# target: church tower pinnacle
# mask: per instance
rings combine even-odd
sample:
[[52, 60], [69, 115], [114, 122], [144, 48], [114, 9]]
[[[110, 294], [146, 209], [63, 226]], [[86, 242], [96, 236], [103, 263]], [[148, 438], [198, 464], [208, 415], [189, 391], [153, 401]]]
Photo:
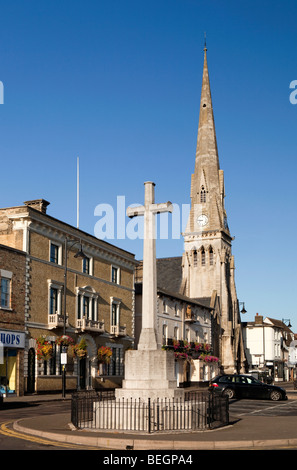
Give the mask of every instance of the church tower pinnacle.
[[[205, 44], [199, 120], [194, 172], [191, 179], [191, 206], [187, 226], [184, 234], [183, 277], [181, 293], [191, 298], [199, 299], [213, 308], [222, 334], [220, 341], [219, 354], [226, 370], [234, 372], [236, 364], [242, 364], [241, 360], [236, 359], [236, 347], [242, 343], [240, 329], [235, 329], [240, 325], [240, 321], [234, 275], [235, 267], [232, 251], [232, 239], [228, 226], [224, 201], [225, 197], [224, 174], [220, 168], [208, 69], [207, 56], [207, 49]], [[233, 336], [236, 330], [238, 334], [237, 339]]]

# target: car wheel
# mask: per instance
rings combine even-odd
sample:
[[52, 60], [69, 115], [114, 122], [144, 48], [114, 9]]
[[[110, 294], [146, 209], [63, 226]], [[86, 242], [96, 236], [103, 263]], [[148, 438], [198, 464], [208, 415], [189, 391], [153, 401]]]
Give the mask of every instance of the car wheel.
[[281, 396], [282, 397], [280, 392], [276, 390], [273, 390], [270, 394], [270, 399], [274, 401], [278, 401], [281, 400]]
[[223, 396], [227, 396], [230, 400], [231, 399], [235, 397], [235, 393], [233, 389], [229, 388], [228, 388], [224, 390], [223, 395]]

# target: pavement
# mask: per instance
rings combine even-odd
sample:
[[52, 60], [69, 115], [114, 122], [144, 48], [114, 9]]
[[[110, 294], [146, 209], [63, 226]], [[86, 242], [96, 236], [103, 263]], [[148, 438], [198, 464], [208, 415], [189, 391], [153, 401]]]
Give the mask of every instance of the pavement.
[[[72, 425], [69, 412], [55, 414], [29, 417], [14, 421], [13, 426], [16, 431], [60, 442], [107, 450], [140, 450], [147, 451], [164, 450], [168, 451], [221, 450], [235, 450], [278, 449], [297, 448], [297, 416], [272, 416], [244, 415], [239, 418], [230, 416], [229, 425], [213, 430], [180, 433], [176, 432], [152, 434], [147, 434], [116, 432], [102, 432], [95, 430], [78, 430]], [[25, 403], [38, 403], [47, 401], [62, 400], [67, 401], [71, 400], [71, 395], [63, 396], [59, 395], [32, 395], [21, 397], [10, 397], [4, 399], [4, 405], [14, 402]], [[287, 390], [288, 400], [297, 400], [297, 393], [292, 382], [276, 383]]]

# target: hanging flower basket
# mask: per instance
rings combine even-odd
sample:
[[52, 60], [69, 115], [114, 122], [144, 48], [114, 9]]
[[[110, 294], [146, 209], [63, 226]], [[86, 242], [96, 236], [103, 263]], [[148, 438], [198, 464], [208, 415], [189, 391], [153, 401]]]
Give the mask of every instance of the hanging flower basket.
[[209, 344], [205, 343], [195, 343], [195, 348], [194, 346], [195, 352], [201, 352], [201, 351], [205, 352], [209, 352], [211, 348]]
[[216, 363], [220, 360], [219, 359], [218, 357], [205, 354], [203, 354], [199, 356], [199, 359], [205, 361], [203, 362], [212, 363]]
[[36, 350], [37, 359], [47, 361], [52, 358], [53, 354], [53, 350], [52, 343], [46, 340], [45, 337], [39, 337], [36, 341], [37, 345]]
[[71, 337], [66, 335], [62, 335], [62, 336], [56, 338], [56, 344], [60, 346], [72, 346], [74, 345], [74, 341]]
[[175, 352], [174, 355], [175, 353], [175, 358], [178, 359], [189, 360], [190, 358], [190, 356], [185, 352]]
[[80, 342], [77, 344], [73, 346], [73, 351], [76, 357], [77, 356], [79, 358], [85, 357], [87, 354], [87, 346], [86, 342], [84, 338], [82, 338]]
[[[164, 351], [173, 351], [176, 359], [184, 359], [188, 360], [200, 358], [204, 357], [209, 355], [211, 348], [209, 344], [205, 343], [190, 343], [186, 341], [173, 340], [169, 344], [161, 346]], [[213, 358], [212, 360], [207, 362], [216, 362]], [[214, 356], [208, 356], [214, 358]]]
[[101, 346], [98, 350], [98, 362], [102, 364], [109, 364], [111, 359], [112, 353], [112, 352], [111, 348], [105, 346]]

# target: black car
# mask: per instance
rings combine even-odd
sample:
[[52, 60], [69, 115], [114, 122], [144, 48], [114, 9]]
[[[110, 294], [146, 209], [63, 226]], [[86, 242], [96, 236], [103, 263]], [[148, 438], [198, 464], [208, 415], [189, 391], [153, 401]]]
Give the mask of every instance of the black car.
[[246, 398], [269, 399], [276, 401], [279, 400], [286, 400], [287, 398], [286, 391], [280, 387], [269, 384], [266, 384], [249, 375], [233, 374], [227, 374], [225, 375], [220, 375], [211, 380], [209, 386], [209, 390], [220, 393], [224, 396], [228, 396], [230, 398]]

